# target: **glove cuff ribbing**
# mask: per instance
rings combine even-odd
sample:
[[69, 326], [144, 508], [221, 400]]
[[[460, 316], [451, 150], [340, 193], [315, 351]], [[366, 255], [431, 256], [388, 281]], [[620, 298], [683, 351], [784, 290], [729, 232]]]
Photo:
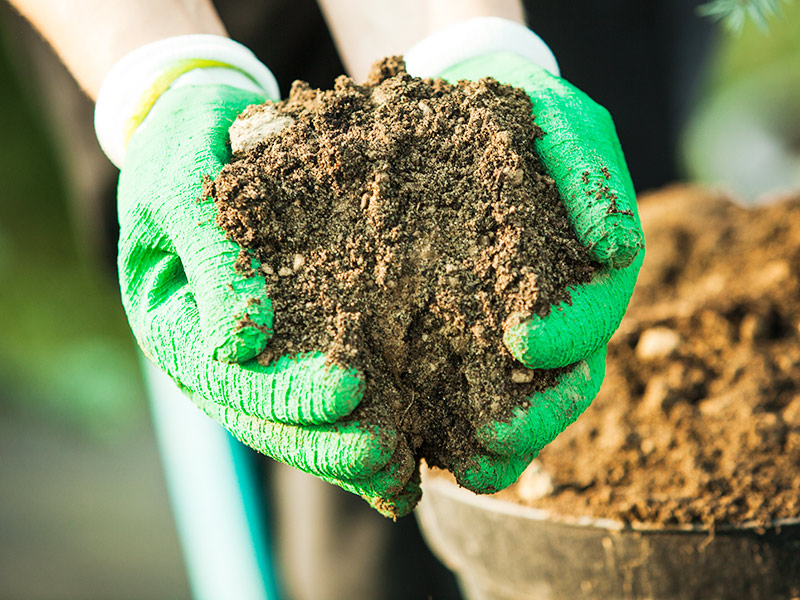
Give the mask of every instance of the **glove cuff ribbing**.
[[406, 67], [410, 75], [421, 77], [436, 77], [448, 69], [464, 61], [490, 53], [503, 52], [513, 52], [542, 67], [554, 75], [560, 76], [558, 64], [552, 52], [544, 41], [528, 28], [518, 23], [497, 17], [480, 17], [459, 23], [430, 35], [410, 48], [405, 54]]
[[123, 165], [126, 146], [135, 129], [145, 118], [158, 97], [168, 88], [188, 84], [225, 84], [261, 94], [268, 98], [279, 99], [278, 85], [270, 70], [245, 46], [222, 36], [199, 34], [170, 37], [140, 47], [127, 54], [112, 67], [101, 86], [95, 110], [95, 130], [102, 149], [112, 162], [120, 169]]

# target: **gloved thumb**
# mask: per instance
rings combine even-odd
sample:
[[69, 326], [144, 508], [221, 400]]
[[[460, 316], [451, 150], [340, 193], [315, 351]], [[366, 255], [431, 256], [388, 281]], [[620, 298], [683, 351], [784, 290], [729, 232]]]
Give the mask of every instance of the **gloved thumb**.
[[[229, 362], [240, 362], [253, 357], [263, 348], [270, 334], [272, 311], [259, 278], [248, 272], [234, 269], [241, 250], [216, 227], [214, 202], [201, 202], [203, 177], [214, 177], [228, 160], [228, 128], [237, 114], [249, 104], [262, 102], [265, 97], [279, 97], [278, 86], [269, 70], [245, 47], [229, 39], [210, 35], [187, 35], [159, 40], [133, 50], [112, 67], [101, 88], [95, 112], [95, 126], [101, 146], [113, 163], [123, 168], [119, 187], [121, 277], [134, 287], [141, 284], [135, 273], [145, 271], [161, 274], [148, 291], [147, 306], [158, 305], [165, 296], [189, 283], [199, 313], [201, 330], [211, 356]], [[168, 336], [187, 334], [173, 331]]]
[[[237, 244], [227, 238], [216, 222], [217, 209], [212, 198], [203, 198], [202, 184], [205, 177], [214, 177], [228, 160], [227, 131], [235, 116], [248, 105], [261, 100], [256, 94], [227, 86], [212, 85], [179, 87], [165, 92], [154, 107], [146, 122], [139, 127], [128, 146], [126, 164], [120, 176], [120, 220], [140, 225], [121, 231], [121, 256], [130, 256], [133, 260], [125, 261], [134, 269], [142, 261], [162, 260], [172, 265], [153, 289], [165, 293], [188, 282], [199, 314], [202, 337], [210, 357], [227, 362], [241, 362], [251, 358], [262, 350], [271, 334], [272, 306], [265, 292], [265, 283], [258, 273], [258, 262], [245, 257]], [[178, 255], [180, 261], [168, 260], [168, 254]], [[144, 248], [156, 256], [143, 256]], [[148, 302], [158, 304], [159, 298], [151, 298]]]

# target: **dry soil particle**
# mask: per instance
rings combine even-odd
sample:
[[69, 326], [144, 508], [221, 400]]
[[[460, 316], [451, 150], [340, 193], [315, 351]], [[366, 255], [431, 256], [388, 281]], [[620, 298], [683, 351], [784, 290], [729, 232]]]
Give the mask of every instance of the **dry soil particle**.
[[579, 420], [541, 453], [539, 462], [503, 495], [566, 515], [588, 515], [651, 525], [768, 523], [773, 520], [800, 516], [800, 197], [771, 206], [747, 210], [711, 193], [675, 187], [642, 200], [641, 214], [649, 250], [627, 316], [609, 346], [608, 374], [598, 398]]
[[[365, 397], [352, 418], [387, 424], [399, 430], [417, 460], [424, 457], [429, 464], [451, 469], [454, 460], [473, 454], [475, 422], [488, 415], [501, 419], [533, 393], [554, 384], [557, 371], [527, 371], [509, 355], [502, 342], [503, 328], [512, 320], [549, 312], [551, 305], [570, 298], [566, 287], [589, 279], [595, 267], [577, 240], [552, 180], [544, 174], [531, 144], [542, 133], [531, 120], [531, 103], [524, 92], [489, 79], [452, 85], [440, 80], [411, 78], [398, 58], [376, 63], [365, 85], [339, 76], [332, 91], [320, 91], [295, 81], [287, 100], [247, 108], [231, 131], [235, 158], [204, 191], [218, 203], [218, 223], [236, 242], [259, 259], [275, 311], [274, 335], [260, 359], [265, 365], [281, 355], [317, 350], [327, 352], [331, 362], [357, 367], [366, 377]], [[254, 143], [247, 130], [262, 129]]]

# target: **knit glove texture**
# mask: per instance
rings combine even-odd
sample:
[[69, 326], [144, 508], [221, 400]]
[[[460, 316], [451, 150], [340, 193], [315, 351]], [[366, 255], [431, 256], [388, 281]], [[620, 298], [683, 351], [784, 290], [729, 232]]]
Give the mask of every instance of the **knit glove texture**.
[[644, 241], [631, 180], [610, 113], [580, 90], [541, 67], [511, 52], [497, 52], [466, 60], [440, 74], [451, 82], [491, 77], [526, 91], [532, 101], [532, 117], [544, 132], [534, 145], [548, 175], [554, 179], [579, 240], [603, 267], [589, 283], [570, 288], [570, 300], [553, 307], [547, 317], [528, 316], [506, 330], [503, 342], [514, 357], [530, 369], [551, 369], [576, 364], [575, 369], [561, 377], [559, 384], [530, 398], [528, 408], [517, 408], [508, 422], [488, 421], [480, 425], [477, 436], [486, 452], [466, 460], [455, 469], [459, 483], [479, 493], [491, 493], [511, 485], [541, 449], [569, 425], [587, 408], [600, 389], [605, 369], [605, 346], [623, 318], [644, 258]]

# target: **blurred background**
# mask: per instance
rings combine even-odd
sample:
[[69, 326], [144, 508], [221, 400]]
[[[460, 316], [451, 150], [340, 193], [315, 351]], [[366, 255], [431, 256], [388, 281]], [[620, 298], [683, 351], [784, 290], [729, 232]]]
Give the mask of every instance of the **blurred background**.
[[[86, 112], [87, 106], [63, 97], [43, 97], [33, 79], [68, 77], [36, 56], [38, 50], [21, 38], [21, 22], [3, 4], [0, 13], [0, 178], [2, 189], [0, 205], [0, 599], [187, 598], [189, 594], [134, 348], [120, 304], [112, 265], [98, 258], [109, 242], [101, 232], [104, 216], [90, 216], [83, 198], [92, 193], [108, 195], [107, 183], [92, 170], [78, 171], [69, 158], [84, 143], [53, 115]], [[800, 181], [800, 3], [785, 3], [781, 18], [770, 20], [766, 33], [748, 22], [738, 36], [719, 30], [708, 68], [679, 140], [682, 178], [726, 189], [746, 203], [797, 190]]]
[[64, 71], [31, 73], [52, 63], [43, 62], [28, 45], [29, 36], [7, 5], [0, 6], [0, 79], [0, 180], [2, 187], [0, 206], [0, 599], [188, 598], [189, 594], [132, 339], [123, 311], [111, 265], [100, 262], [94, 223], [82, 218], [78, 195], [97, 180], [72, 171], [63, 157], [81, 149], [69, 145], [69, 132], [57, 127], [52, 110], [79, 111], [86, 109], [69, 104], [69, 95], [52, 98], [48, 107], [33, 82], [43, 77], [68, 77]]

